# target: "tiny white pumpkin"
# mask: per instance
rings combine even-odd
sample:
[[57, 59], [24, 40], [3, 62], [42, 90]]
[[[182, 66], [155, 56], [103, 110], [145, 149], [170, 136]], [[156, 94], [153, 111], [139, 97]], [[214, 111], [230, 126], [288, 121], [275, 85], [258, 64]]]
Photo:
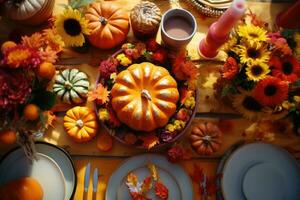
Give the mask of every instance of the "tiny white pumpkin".
[[55, 0], [7, 0], [4, 4], [4, 9], [5, 15], [9, 18], [13, 20], [16, 20], [22, 23], [32, 25], [37, 25], [42, 23], [48, 19], [52, 14], [53, 9]]
[[85, 73], [80, 71], [77, 69], [66, 69], [58, 73], [55, 78], [55, 82], [53, 86], [53, 91], [55, 92], [62, 102], [72, 104], [72, 103], [79, 104], [85, 101], [89, 88], [90, 84], [88, 78], [88, 77]]

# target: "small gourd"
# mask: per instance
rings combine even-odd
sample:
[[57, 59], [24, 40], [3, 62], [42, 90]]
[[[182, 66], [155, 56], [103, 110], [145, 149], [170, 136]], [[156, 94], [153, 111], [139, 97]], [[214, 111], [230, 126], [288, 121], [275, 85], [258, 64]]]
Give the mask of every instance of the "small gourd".
[[179, 98], [179, 94], [176, 80], [169, 74], [168, 70], [162, 67], [154, 65], [148, 62], [144, 62], [139, 64], [134, 64], [121, 72], [117, 76], [111, 92], [112, 101], [112, 106], [117, 115], [118, 119], [134, 130], [149, 132], [166, 125], [176, 110], [177, 105], [176, 105]]
[[8, 0], [4, 2], [4, 6], [3, 7], [5, 15], [9, 18], [20, 22], [24, 24], [33, 25], [38, 25], [46, 21], [52, 14], [53, 9], [55, 0]]
[[222, 142], [222, 135], [223, 135], [219, 128], [215, 125], [209, 122], [207, 123], [200, 123], [193, 127], [190, 137], [191, 144], [192, 146], [198, 154], [203, 155], [210, 155], [217, 151], [221, 146]]
[[79, 142], [85, 142], [89, 141], [95, 137], [97, 133], [98, 129], [97, 117], [96, 116], [95, 112], [91, 109], [87, 107], [83, 107], [77, 106], [67, 111], [66, 115], [65, 115], [63, 124], [65, 129], [68, 134], [74, 141]]
[[61, 72], [58, 73], [55, 78], [55, 82], [53, 86], [53, 91], [56, 93], [58, 97], [62, 102], [72, 104], [72, 103], [79, 104], [83, 102], [86, 98], [90, 84], [87, 75], [83, 72], [82, 72], [77, 69], [66, 69]]
[[134, 34], [138, 37], [141, 38], [150, 37], [155, 36], [156, 33], [159, 27], [159, 26], [161, 19], [161, 12], [159, 8], [152, 2], [146, 1], [142, 1], [134, 7], [131, 11], [130, 15], [130, 19]]

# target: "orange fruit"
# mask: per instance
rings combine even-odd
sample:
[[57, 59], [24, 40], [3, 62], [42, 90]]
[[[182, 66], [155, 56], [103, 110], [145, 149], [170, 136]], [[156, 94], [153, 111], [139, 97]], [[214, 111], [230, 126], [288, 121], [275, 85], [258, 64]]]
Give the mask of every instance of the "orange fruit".
[[11, 41], [7, 41], [3, 43], [1, 47], [1, 52], [3, 52], [7, 49], [13, 47], [17, 45], [15, 42]]
[[39, 117], [39, 107], [37, 105], [33, 104], [30, 104], [26, 105], [23, 111], [23, 115], [26, 120], [28, 120], [33, 121], [38, 119]]
[[44, 78], [50, 80], [52, 79], [55, 74], [56, 67], [55, 69], [55, 67], [52, 63], [48, 62], [42, 62], [38, 68], [37, 71], [38, 76], [42, 78]]
[[17, 136], [15, 131], [11, 130], [2, 130], [0, 133], [0, 143], [7, 145], [10, 145], [15, 143], [17, 139]]
[[113, 140], [111, 136], [110, 135], [106, 133], [102, 133], [98, 138], [97, 143], [97, 148], [101, 151], [108, 151], [112, 148], [113, 144]]

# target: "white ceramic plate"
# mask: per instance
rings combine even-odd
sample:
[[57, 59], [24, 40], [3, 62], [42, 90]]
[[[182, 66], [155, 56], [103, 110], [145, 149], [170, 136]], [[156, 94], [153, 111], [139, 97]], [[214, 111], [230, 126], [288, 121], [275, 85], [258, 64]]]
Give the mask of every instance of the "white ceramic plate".
[[4, 159], [0, 166], [0, 186], [11, 181], [18, 179], [22, 177], [31, 177], [35, 179], [40, 183], [43, 190], [44, 197], [42, 198], [45, 200], [52, 200], [54, 199], [61, 200], [65, 199], [65, 180], [63, 175], [58, 165], [54, 161], [54, 160], [47, 156], [38, 152], [36, 156], [38, 158], [32, 162], [26, 158], [24, 154], [21, 150], [18, 150], [13, 152], [8, 156]]
[[[31, 167], [35, 170], [29, 171], [30, 165], [27, 164], [29, 167], [25, 168], [14, 163], [13, 164], [15, 168], [18, 168], [18, 172], [12, 176], [8, 177], [4, 175], [4, 171], [13, 174], [12, 170], [7, 166], [7, 160], [23, 160], [23, 162], [28, 163], [23, 152], [22, 148], [17, 148], [6, 154], [2, 159], [0, 163], [0, 185], [4, 184], [9, 177], [10, 180], [15, 179], [22, 176], [31, 176], [37, 179], [41, 184], [44, 190], [51, 190], [52, 195], [56, 195], [60, 194], [58, 189], [53, 189], [57, 187], [64, 188], [64, 196], [60, 197], [48, 198], [45, 197], [44, 200], [71, 200], [75, 192], [77, 181], [76, 172], [72, 161], [70, 156], [62, 149], [51, 144], [46, 143], [42, 142], [36, 142], [36, 148], [38, 155], [42, 155], [43, 161], [47, 158], [49, 164], [44, 164], [41, 167], [39, 161], [35, 163]], [[58, 171], [60, 175], [53, 173], [54, 168]], [[59, 176], [63, 178], [63, 182], [60, 182]], [[42, 182], [47, 182], [47, 184], [43, 185]]]
[[[139, 177], [139, 181], [141, 181], [146, 177], [151, 175], [147, 167], [147, 163], [153, 163], [158, 168], [158, 172], [161, 180], [167, 187], [169, 191], [169, 200], [193, 200], [193, 186], [189, 177], [187, 173], [183, 170], [181, 166], [168, 162], [166, 158], [162, 156], [154, 154], [144, 154], [142, 155], [136, 156], [129, 159], [116, 171], [112, 175], [109, 180], [106, 192], [106, 200], [130, 200], [131, 198], [127, 187], [125, 184], [128, 173], [131, 172], [135, 173]], [[153, 189], [147, 193], [147, 197], [153, 200], [160, 200], [154, 195]]]
[[300, 192], [299, 188], [300, 182], [300, 168], [299, 164], [289, 153], [282, 149], [271, 144], [259, 143], [251, 143], [243, 146], [236, 150], [228, 159], [225, 164], [223, 172], [222, 185], [223, 196], [227, 200], [296, 200], [300, 200]]

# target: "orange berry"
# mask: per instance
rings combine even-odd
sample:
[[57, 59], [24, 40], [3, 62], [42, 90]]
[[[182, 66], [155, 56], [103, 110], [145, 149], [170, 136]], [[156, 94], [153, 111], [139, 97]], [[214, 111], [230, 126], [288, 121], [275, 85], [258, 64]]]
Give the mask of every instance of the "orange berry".
[[1, 52], [3, 52], [7, 49], [13, 47], [17, 45], [15, 42], [11, 41], [7, 41], [3, 43], [1, 47]]
[[55, 66], [51, 63], [47, 62], [42, 62], [44, 63], [41, 63], [37, 70], [37, 73], [39, 77], [44, 78], [50, 80], [52, 79], [55, 74], [55, 70], [56, 70]]
[[98, 138], [97, 143], [97, 148], [101, 151], [108, 151], [112, 148], [113, 144], [113, 140], [111, 136], [110, 135], [106, 133], [102, 133]]
[[7, 145], [10, 145], [15, 143], [17, 139], [17, 136], [15, 131], [11, 130], [2, 130], [0, 133], [0, 143]]
[[29, 104], [27, 105], [26, 105], [23, 111], [24, 118], [27, 120], [33, 121], [38, 119], [39, 117], [39, 107], [37, 105], [33, 104]]

